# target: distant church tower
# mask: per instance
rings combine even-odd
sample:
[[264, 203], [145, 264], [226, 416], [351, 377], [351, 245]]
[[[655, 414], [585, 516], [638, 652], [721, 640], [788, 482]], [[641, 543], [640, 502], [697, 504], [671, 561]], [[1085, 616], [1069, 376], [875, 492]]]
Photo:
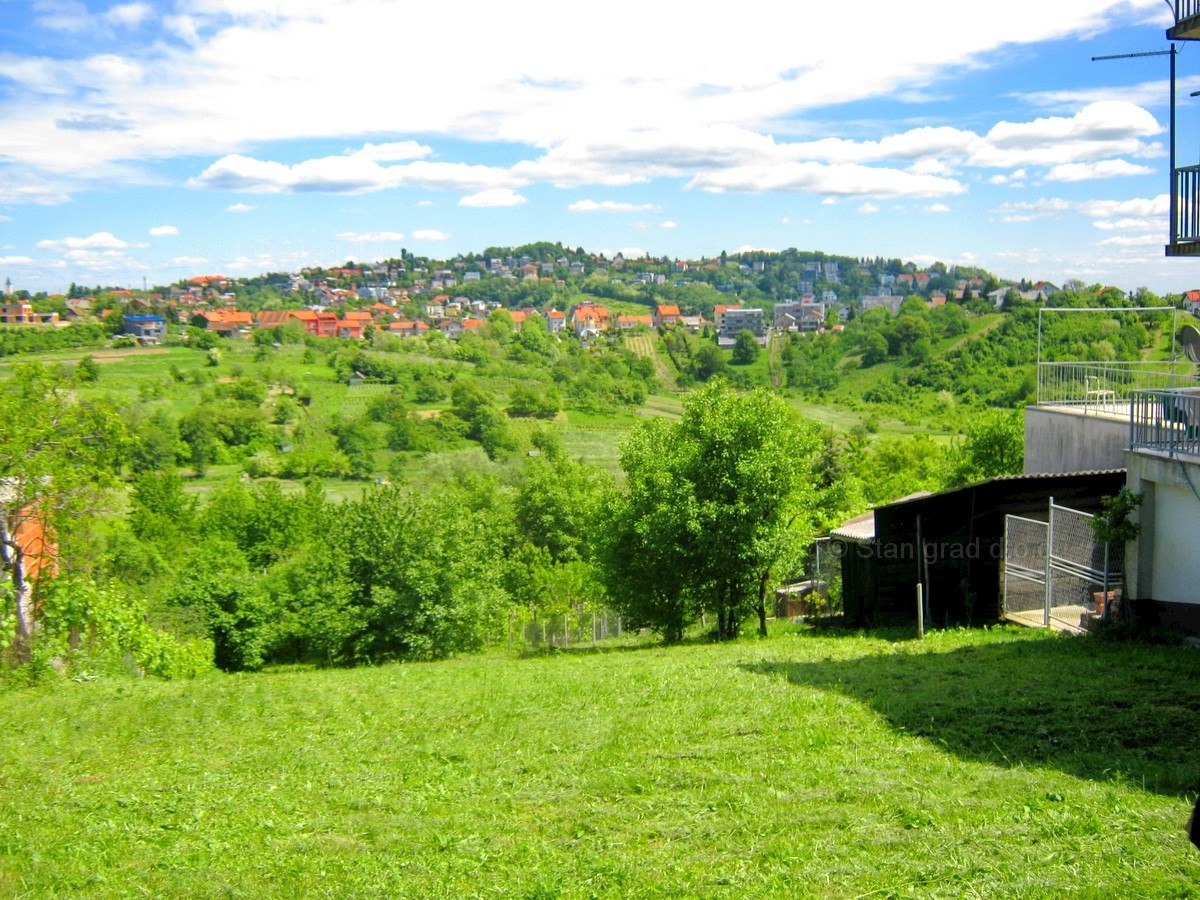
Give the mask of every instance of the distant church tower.
[[11, 278], [6, 278], [4, 293], [5, 297], [11, 297], [13, 293]]

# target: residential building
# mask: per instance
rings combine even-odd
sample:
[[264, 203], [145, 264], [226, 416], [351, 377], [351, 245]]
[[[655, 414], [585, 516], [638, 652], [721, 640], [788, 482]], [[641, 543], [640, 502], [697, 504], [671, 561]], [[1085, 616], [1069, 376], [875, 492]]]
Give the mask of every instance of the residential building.
[[656, 306], [655, 312], [653, 315], [653, 326], [660, 327], [676, 324], [680, 318], [680, 311], [678, 306], [673, 304], [661, 304]]
[[155, 315], [139, 315], [135, 316], [125, 316], [123, 320], [123, 333], [134, 337], [142, 343], [151, 344], [159, 343], [166, 332], [166, 321], [164, 317]]
[[727, 341], [732, 343], [740, 332], [746, 330], [754, 334], [761, 342], [765, 342], [767, 331], [763, 309], [757, 308], [729, 308], [724, 311], [721, 324], [718, 329], [718, 343], [723, 344]]

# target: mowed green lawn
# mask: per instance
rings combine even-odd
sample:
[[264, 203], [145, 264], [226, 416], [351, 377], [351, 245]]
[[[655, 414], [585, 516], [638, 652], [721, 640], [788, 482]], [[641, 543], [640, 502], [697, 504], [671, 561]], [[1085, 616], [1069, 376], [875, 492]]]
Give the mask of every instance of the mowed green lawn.
[[1186, 842], [1184, 826], [1200, 766], [1200, 654], [1190, 648], [1117, 645], [1008, 629], [935, 633], [920, 643], [904, 633], [819, 635], [780, 623], [770, 640], [570, 652], [522, 658], [503, 654], [359, 670], [283, 671], [173, 683], [106, 680], [0, 694], [0, 895], [18, 897], [1058, 897], [1180, 897], [1200, 895], [1200, 854]]

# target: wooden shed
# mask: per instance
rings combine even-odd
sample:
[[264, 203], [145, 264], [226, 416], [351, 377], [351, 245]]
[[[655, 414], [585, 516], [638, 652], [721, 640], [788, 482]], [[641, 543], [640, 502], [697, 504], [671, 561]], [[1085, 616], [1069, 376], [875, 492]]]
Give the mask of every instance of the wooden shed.
[[930, 625], [995, 621], [1001, 616], [1005, 516], [1011, 514], [1045, 521], [1050, 500], [1087, 512], [1099, 511], [1102, 497], [1114, 495], [1125, 483], [1125, 469], [1092, 472], [1004, 476], [940, 493], [907, 497], [850, 520], [829, 535], [841, 558], [843, 609], [846, 620], [859, 625], [893, 624], [916, 620], [916, 585], [923, 585]]

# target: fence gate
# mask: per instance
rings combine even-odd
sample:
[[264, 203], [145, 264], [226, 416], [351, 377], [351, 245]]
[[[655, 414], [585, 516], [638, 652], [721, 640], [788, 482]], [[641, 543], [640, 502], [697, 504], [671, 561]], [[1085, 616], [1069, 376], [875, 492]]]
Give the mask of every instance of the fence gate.
[[1111, 548], [1096, 538], [1091, 525], [1092, 515], [1055, 504], [1052, 498], [1049, 505], [1049, 522], [1042, 522], [1011, 515], [1006, 517], [1004, 581], [1004, 612], [1007, 617], [1030, 624], [1059, 624], [1074, 630], [1079, 628], [1089, 612], [1104, 612], [1095, 603], [1094, 596], [1107, 597], [1121, 581], [1121, 548]]
[[1049, 625], [1046, 585], [1046, 552], [1049, 528], [1048, 523], [1007, 514], [1005, 529], [1004, 586], [1004, 612], [1006, 616], [1032, 622], [1034, 612], [1043, 612], [1042, 625]]

